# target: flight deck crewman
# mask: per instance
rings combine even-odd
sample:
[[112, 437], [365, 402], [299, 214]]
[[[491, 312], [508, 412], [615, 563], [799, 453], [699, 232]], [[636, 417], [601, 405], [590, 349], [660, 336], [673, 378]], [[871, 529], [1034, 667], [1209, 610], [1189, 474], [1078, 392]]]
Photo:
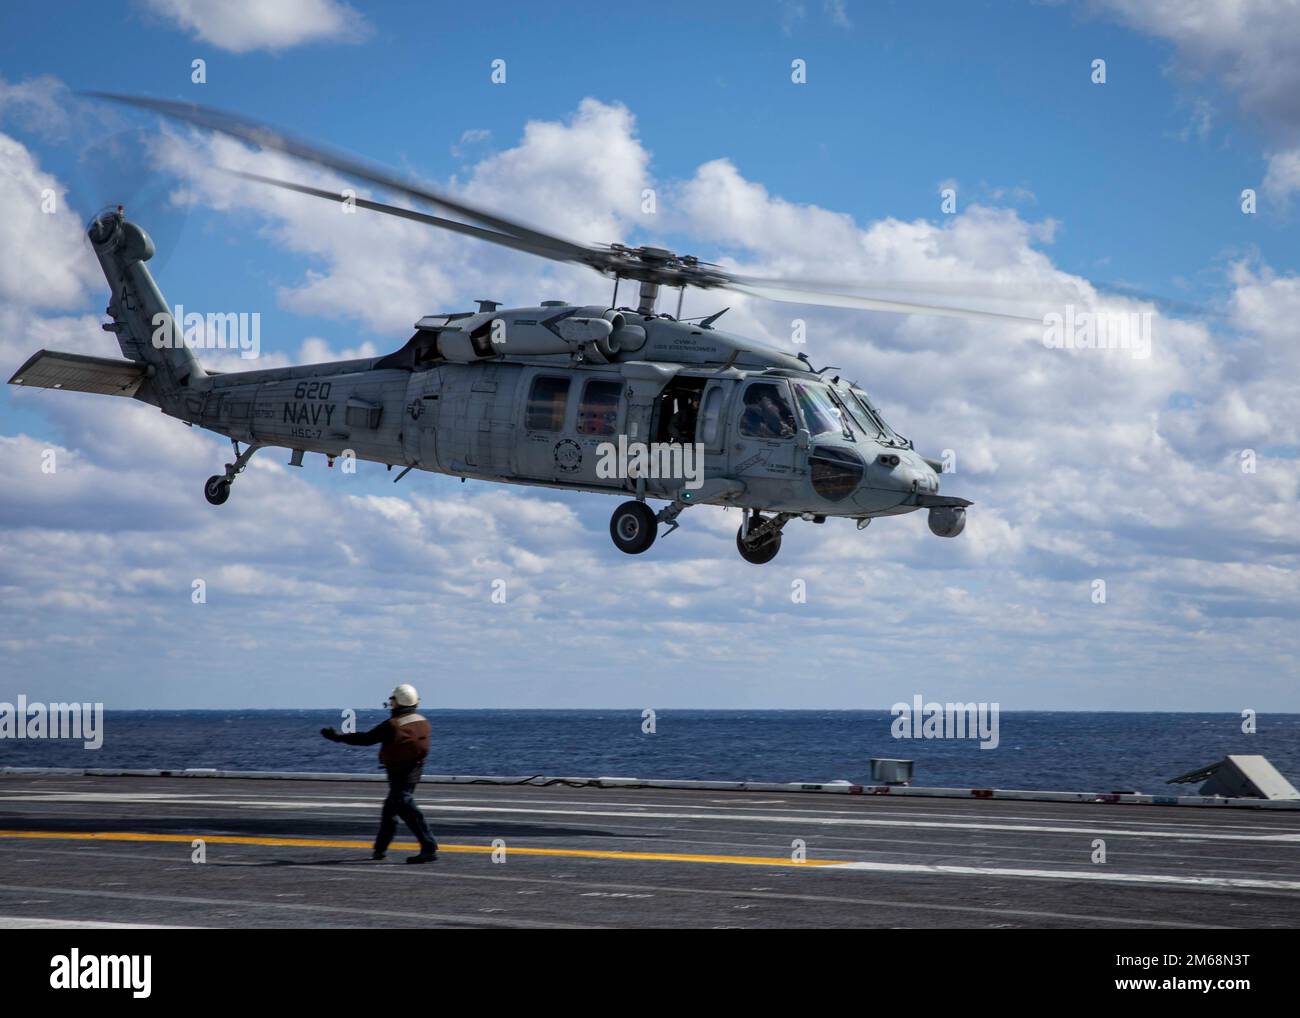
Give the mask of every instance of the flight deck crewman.
[[387, 703], [392, 712], [390, 718], [365, 733], [338, 733], [332, 727], [320, 729], [322, 736], [331, 741], [357, 745], [380, 744], [379, 759], [387, 773], [389, 789], [383, 807], [379, 831], [376, 837], [372, 857], [377, 860], [384, 857], [396, 831], [396, 820], [400, 816], [420, 844], [420, 854], [406, 858], [406, 863], [426, 863], [437, 859], [437, 844], [413, 796], [429, 749], [430, 724], [417, 710], [419, 700], [417, 691], [409, 684], [401, 684], [395, 688]]

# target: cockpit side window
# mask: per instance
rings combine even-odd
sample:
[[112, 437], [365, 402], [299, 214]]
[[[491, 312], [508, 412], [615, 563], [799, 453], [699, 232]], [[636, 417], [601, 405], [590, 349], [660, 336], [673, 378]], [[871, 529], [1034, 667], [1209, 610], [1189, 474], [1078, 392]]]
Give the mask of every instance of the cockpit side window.
[[806, 426], [812, 436], [826, 433], [837, 432], [851, 438], [852, 434], [842, 412], [824, 387], [800, 382], [795, 382], [794, 387], [799, 408]]
[[767, 382], [756, 382], [749, 385], [744, 394], [743, 409], [740, 422], [740, 432], [743, 436], [764, 439], [786, 439], [793, 438], [797, 430], [796, 420], [783, 384]]

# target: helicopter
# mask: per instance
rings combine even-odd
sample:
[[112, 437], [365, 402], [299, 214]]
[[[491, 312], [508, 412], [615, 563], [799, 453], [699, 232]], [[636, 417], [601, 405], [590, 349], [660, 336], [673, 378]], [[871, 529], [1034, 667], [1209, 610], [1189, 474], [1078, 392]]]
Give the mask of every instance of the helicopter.
[[[746, 562], [764, 565], [780, 551], [783, 529], [795, 519], [820, 524], [833, 517], [853, 519], [861, 530], [876, 518], [926, 510], [931, 533], [949, 539], [962, 534], [971, 500], [939, 493], [942, 462], [925, 456], [889, 425], [863, 389], [798, 355], [716, 328], [727, 308], [697, 319], [680, 319], [685, 289], [722, 290], [805, 304], [1032, 322], [1039, 320], [999, 312], [873, 298], [805, 282], [747, 276], [658, 246], [581, 245], [440, 193], [352, 157], [313, 145], [233, 114], [185, 103], [104, 93], [89, 93], [295, 157], [455, 215], [455, 219], [246, 171], [226, 171], [265, 185], [410, 220], [557, 261], [586, 265], [615, 281], [612, 301], [582, 306], [552, 299], [518, 309], [481, 299], [476, 310], [421, 316], [405, 344], [386, 356], [224, 373], [205, 369], [146, 265], [156, 251], [147, 231], [114, 205], [93, 217], [86, 234], [112, 291], [103, 328], [117, 337], [123, 359], [39, 350], [10, 378], [14, 385], [113, 395], [155, 405], [164, 414], [230, 439], [234, 457], [202, 489], [209, 504], [222, 506], [254, 453], [267, 448], [288, 449], [290, 465], [300, 467], [307, 452], [400, 466], [395, 483], [416, 469], [463, 478], [626, 496], [609, 519], [611, 540], [622, 553], [642, 554], [696, 504], [740, 508], [737, 550]], [[624, 280], [639, 284], [636, 305], [619, 307], [618, 292]], [[658, 310], [660, 291], [679, 290], [677, 316]]]

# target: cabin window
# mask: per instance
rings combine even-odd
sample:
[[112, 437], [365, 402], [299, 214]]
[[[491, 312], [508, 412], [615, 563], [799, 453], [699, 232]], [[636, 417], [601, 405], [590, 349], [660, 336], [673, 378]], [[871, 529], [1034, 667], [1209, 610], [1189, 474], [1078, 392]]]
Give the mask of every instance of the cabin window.
[[616, 433], [620, 397], [623, 386], [622, 382], [617, 380], [590, 380], [586, 384], [578, 411], [577, 430], [580, 434], [597, 435], [612, 435]]
[[753, 383], [746, 389], [744, 397], [744, 409], [741, 416], [740, 431], [744, 436], [763, 439], [786, 439], [794, 437], [797, 431], [794, 414], [786, 394], [785, 386], [774, 383]]
[[556, 432], [563, 430], [566, 415], [569, 379], [551, 376], [538, 376], [533, 381], [526, 409], [526, 426], [528, 430]]

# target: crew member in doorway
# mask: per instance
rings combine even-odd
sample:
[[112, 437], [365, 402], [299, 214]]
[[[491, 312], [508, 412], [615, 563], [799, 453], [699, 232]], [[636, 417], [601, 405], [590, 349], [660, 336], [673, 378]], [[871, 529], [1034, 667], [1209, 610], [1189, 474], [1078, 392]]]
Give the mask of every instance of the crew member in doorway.
[[413, 797], [429, 747], [430, 723], [416, 711], [419, 704], [418, 693], [411, 684], [401, 684], [394, 689], [386, 704], [391, 710], [391, 717], [365, 733], [338, 733], [332, 727], [321, 729], [322, 736], [331, 741], [357, 745], [380, 745], [379, 760], [388, 776], [388, 794], [383, 805], [379, 831], [375, 840], [372, 859], [383, 859], [395, 834], [397, 818], [401, 818], [419, 842], [419, 854], [407, 858], [406, 863], [427, 863], [437, 859], [437, 844]]
[[694, 443], [700, 405], [699, 393], [689, 392], [678, 397], [678, 410], [671, 417], [669, 423], [669, 441], [684, 444]]

